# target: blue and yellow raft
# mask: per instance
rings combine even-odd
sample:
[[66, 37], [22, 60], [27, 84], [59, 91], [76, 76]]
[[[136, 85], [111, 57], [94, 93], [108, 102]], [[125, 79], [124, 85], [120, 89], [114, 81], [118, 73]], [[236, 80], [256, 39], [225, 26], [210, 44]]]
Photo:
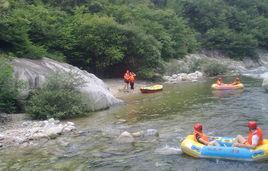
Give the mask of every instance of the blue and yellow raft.
[[195, 141], [194, 142], [194, 137], [193, 135], [189, 135], [182, 141], [181, 146], [181, 150], [185, 153], [193, 157], [200, 158], [217, 158], [235, 160], [254, 161], [259, 160], [263, 160], [268, 159], [268, 141], [266, 138], [263, 142], [263, 145], [261, 145], [254, 149], [255, 150], [245, 148], [233, 147], [232, 148], [232, 143], [234, 139], [235, 138], [223, 137], [215, 137], [215, 140], [221, 145], [219, 146], [206, 146]]

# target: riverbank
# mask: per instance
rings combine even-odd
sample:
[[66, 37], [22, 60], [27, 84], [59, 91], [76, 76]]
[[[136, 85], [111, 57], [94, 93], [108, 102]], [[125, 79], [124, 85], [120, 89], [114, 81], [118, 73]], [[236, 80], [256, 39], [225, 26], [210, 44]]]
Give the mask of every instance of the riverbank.
[[140, 93], [140, 88], [146, 86], [156, 84], [158, 83], [153, 83], [148, 81], [138, 80], [136, 81], [134, 86], [134, 90], [130, 90], [130, 87], [128, 90], [124, 90], [124, 88], [125, 82], [124, 84], [123, 79], [103, 79], [103, 80], [107, 85], [112, 94], [117, 98], [123, 99], [123, 100], [127, 98], [129, 96], [134, 95]]

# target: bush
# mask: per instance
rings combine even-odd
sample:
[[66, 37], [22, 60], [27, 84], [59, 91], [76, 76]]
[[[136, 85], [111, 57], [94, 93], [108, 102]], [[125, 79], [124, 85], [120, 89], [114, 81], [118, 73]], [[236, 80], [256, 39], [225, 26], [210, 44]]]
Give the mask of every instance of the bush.
[[139, 79], [143, 79], [153, 81], [163, 81], [162, 79], [162, 75], [154, 71], [153, 69], [148, 68], [146, 69], [141, 69], [141, 70], [137, 72], [137, 75]]
[[13, 76], [13, 72], [12, 68], [9, 64], [7, 59], [5, 59], [2, 57], [0, 57], [0, 112], [4, 112], [9, 113], [16, 111], [17, 107], [16, 108], [18, 93], [19, 95], [18, 89], [18, 85]]
[[226, 65], [216, 62], [210, 62], [206, 63], [203, 67], [203, 72], [208, 76], [216, 76], [220, 74], [224, 74], [226, 73], [228, 68], [227, 67]]
[[56, 75], [50, 76], [45, 84], [42, 89], [36, 90], [30, 98], [26, 106], [26, 112], [29, 113], [32, 118], [37, 119], [42, 119], [55, 118], [64, 119], [82, 115], [89, 110], [85, 102], [85, 99], [82, 94], [75, 89], [78, 83], [83, 83], [80, 81], [75, 81], [79, 79], [73, 74], [67, 74], [57, 73]]
[[32, 118], [37, 119], [58, 118], [62, 119], [74, 117], [74, 116], [81, 115], [85, 112], [87, 106], [83, 104], [82, 97], [77, 91], [70, 91], [65, 89], [59, 90], [53, 90], [41, 89], [36, 92], [30, 99], [26, 108], [26, 112], [29, 113]]

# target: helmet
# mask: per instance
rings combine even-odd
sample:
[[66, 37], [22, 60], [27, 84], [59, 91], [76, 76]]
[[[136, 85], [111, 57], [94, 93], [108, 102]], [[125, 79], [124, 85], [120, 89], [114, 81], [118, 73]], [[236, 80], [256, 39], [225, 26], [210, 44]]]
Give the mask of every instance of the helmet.
[[256, 121], [249, 121], [248, 123], [248, 127], [251, 129], [256, 129], [257, 128], [257, 124]]
[[202, 131], [202, 124], [198, 123], [197, 122], [194, 126], [194, 130], [197, 131]]

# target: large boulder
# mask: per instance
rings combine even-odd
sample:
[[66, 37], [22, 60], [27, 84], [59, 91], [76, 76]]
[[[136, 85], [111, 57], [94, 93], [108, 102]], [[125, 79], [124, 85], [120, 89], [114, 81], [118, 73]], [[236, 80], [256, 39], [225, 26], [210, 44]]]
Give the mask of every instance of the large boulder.
[[94, 75], [78, 68], [68, 64], [55, 61], [51, 59], [45, 58], [38, 60], [34, 60], [19, 58], [12, 60], [12, 66], [13, 64], [15, 78], [19, 80], [23, 80], [26, 84], [26, 89], [22, 93], [22, 97], [25, 98], [27, 97], [31, 89], [33, 89], [42, 86], [49, 74], [60, 72], [67, 72], [65, 73], [71, 72], [75, 73], [77, 76], [83, 80], [83, 84], [76, 88], [88, 97], [88, 103], [92, 111], [103, 109], [107, 108], [122, 101], [113, 96], [109, 90], [109, 89], [105, 83]]

